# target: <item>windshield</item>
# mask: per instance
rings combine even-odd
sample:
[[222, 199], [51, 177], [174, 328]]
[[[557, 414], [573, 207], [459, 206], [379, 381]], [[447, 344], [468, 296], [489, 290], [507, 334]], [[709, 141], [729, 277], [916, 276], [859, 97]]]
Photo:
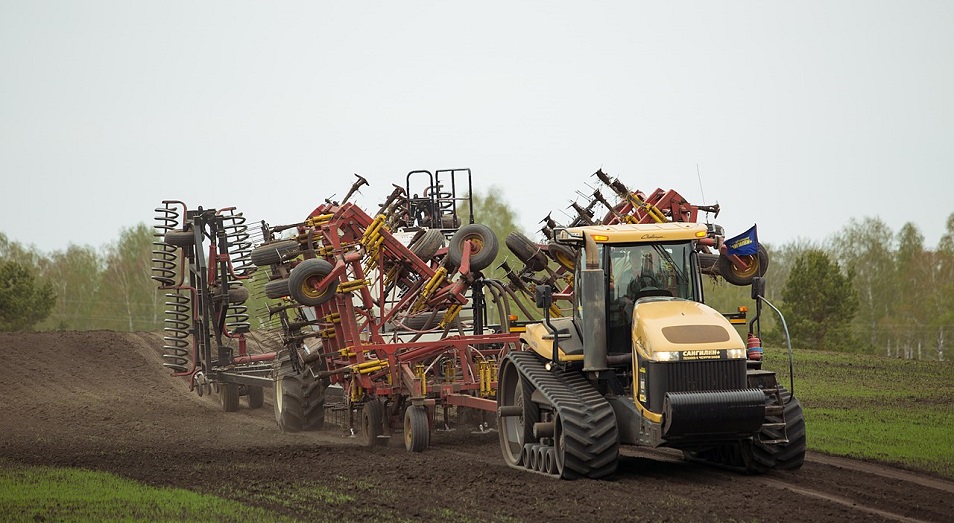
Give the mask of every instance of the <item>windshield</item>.
[[625, 297], [635, 299], [643, 295], [670, 295], [674, 297], [689, 299], [693, 297], [691, 278], [689, 278], [689, 264], [691, 245], [688, 241], [679, 243], [618, 245], [610, 246], [609, 257], [610, 301]]

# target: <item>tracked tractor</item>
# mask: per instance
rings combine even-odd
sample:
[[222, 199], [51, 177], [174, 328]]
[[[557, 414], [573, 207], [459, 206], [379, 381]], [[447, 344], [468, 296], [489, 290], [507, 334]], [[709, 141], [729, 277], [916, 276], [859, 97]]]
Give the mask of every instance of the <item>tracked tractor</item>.
[[[512, 351], [502, 360], [498, 376], [497, 417], [502, 454], [508, 465], [565, 479], [606, 477], [616, 471], [620, 445], [681, 449], [687, 459], [758, 474], [774, 468], [795, 469], [802, 465], [805, 449], [805, 429], [801, 406], [791, 393], [779, 384], [774, 372], [763, 369], [755, 336], [746, 341], [723, 315], [704, 304], [700, 255], [722, 229], [691, 221], [583, 226], [555, 230], [555, 240], [577, 254], [571, 294], [555, 295], [544, 285], [536, 289], [537, 304], [546, 313], [542, 322], [530, 324], [521, 336], [521, 350]], [[555, 298], [571, 299], [573, 315], [553, 319], [546, 312]], [[753, 297], [762, 295], [755, 279]]]

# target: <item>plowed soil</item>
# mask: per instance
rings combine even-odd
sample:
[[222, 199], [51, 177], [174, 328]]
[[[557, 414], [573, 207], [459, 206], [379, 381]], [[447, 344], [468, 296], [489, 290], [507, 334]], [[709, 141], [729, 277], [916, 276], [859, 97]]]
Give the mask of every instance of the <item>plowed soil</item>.
[[283, 435], [275, 424], [269, 392], [264, 408], [252, 410], [244, 403], [237, 413], [223, 413], [215, 396], [199, 397], [160, 365], [161, 336], [108, 332], [0, 333], [0, 381], [4, 397], [0, 405], [0, 462], [85, 468], [106, 471], [157, 486], [175, 486], [230, 498], [309, 521], [576, 521], [954, 521], [954, 483], [886, 466], [810, 453], [801, 470], [747, 476], [683, 461], [680, 455], [668, 452], [625, 450], [618, 472], [609, 480], [560, 481], [506, 467], [502, 460], [494, 431], [481, 432], [476, 421], [433, 433], [430, 449], [420, 454], [405, 452], [398, 433], [387, 446], [369, 448], [358, 445], [345, 428], [331, 427], [315, 432]]

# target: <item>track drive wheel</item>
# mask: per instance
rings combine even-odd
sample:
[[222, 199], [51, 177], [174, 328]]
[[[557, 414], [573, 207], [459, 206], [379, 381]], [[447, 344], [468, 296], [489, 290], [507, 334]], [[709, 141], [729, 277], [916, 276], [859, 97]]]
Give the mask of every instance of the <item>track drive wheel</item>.
[[408, 451], [415, 452], [423, 452], [429, 445], [430, 432], [426, 408], [420, 405], [418, 406], [410, 406], [406, 409], [404, 419], [404, 436], [405, 446]]
[[[794, 470], [802, 466], [805, 454], [806, 444], [804, 417], [798, 400], [780, 386], [780, 397], [784, 406], [782, 415], [770, 415], [766, 417], [766, 423], [781, 423], [784, 415], [785, 429], [769, 427], [763, 427], [755, 439], [748, 439], [735, 443], [728, 443], [697, 451], [683, 451], [687, 460], [725, 467], [750, 474], [763, 474], [773, 469]], [[779, 403], [774, 396], [767, 396], [766, 407], [778, 406]], [[784, 439], [787, 435], [788, 443], [766, 443], [775, 440]]]
[[[533, 387], [528, 380], [520, 375], [516, 367], [508, 362], [501, 370], [498, 380], [498, 414], [497, 418], [498, 432], [502, 453], [506, 463], [511, 466], [523, 466], [523, 451], [525, 443], [535, 443], [537, 439], [533, 438], [533, 425], [540, 420], [539, 406], [530, 400], [533, 391]], [[519, 406], [520, 415], [501, 415], [508, 414], [507, 409]]]
[[568, 457], [572, 462], [573, 458], [572, 454], [568, 454], [568, 442], [572, 447], [572, 440], [568, 441], [562, 421], [559, 416], [555, 419], [554, 434], [554, 457], [556, 472], [560, 478], [571, 480], [577, 479], [582, 475], [572, 467], [567, 468], [567, 463]]
[[239, 385], [235, 383], [222, 383], [220, 390], [220, 394], [222, 406], [224, 412], [234, 412], [238, 410], [239, 404]]
[[361, 440], [364, 445], [370, 447], [379, 445], [379, 436], [382, 435], [382, 427], [383, 405], [378, 399], [372, 399], [362, 406], [360, 418], [360, 428]]
[[[767, 416], [766, 423], [785, 423], [784, 431], [776, 428], [764, 427], [752, 445], [752, 456], [756, 462], [765, 467], [786, 470], [794, 470], [800, 468], [804, 461], [806, 446], [806, 432], [803, 412], [799, 402], [788, 390], [780, 386], [779, 391], [783, 412], [782, 416]], [[784, 438], [788, 438], [788, 443], [770, 445], [763, 442]], [[768, 396], [766, 406], [770, 407], [779, 405], [775, 396]]]

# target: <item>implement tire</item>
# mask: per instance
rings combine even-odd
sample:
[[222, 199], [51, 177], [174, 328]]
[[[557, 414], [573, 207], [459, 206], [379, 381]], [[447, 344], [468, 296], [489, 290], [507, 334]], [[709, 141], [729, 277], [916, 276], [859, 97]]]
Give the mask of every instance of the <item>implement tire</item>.
[[295, 240], [273, 240], [257, 247], [251, 251], [250, 258], [251, 262], [256, 266], [261, 267], [282, 263], [296, 256], [301, 252], [299, 243]]
[[427, 229], [419, 239], [410, 245], [409, 250], [419, 258], [426, 263], [445, 245], [445, 238], [439, 229]]
[[280, 299], [289, 296], [289, 286], [287, 278], [268, 281], [264, 286], [264, 292], [266, 297], [270, 299]]
[[248, 386], [247, 391], [248, 405], [250, 409], [256, 409], [261, 408], [264, 404], [264, 388], [259, 386]]
[[423, 406], [415, 406], [411, 405], [406, 410], [404, 420], [404, 437], [406, 450], [413, 452], [423, 452], [429, 445], [429, 440], [430, 436], [427, 409]]
[[530, 269], [535, 272], [543, 271], [547, 265], [547, 257], [537, 244], [518, 231], [513, 231], [508, 234], [505, 240], [505, 243], [509, 250]]
[[362, 444], [371, 447], [379, 445], [379, 438], [382, 434], [383, 406], [381, 402], [376, 399], [372, 399], [364, 404], [361, 409], [360, 418], [360, 432]]
[[239, 385], [235, 383], [230, 383], [226, 382], [221, 384], [219, 392], [222, 406], [224, 412], [234, 412], [238, 410], [239, 406]]
[[328, 301], [334, 297], [338, 286], [338, 280], [333, 280], [323, 289], [318, 289], [314, 287], [333, 271], [333, 265], [326, 260], [318, 258], [305, 260], [293, 269], [288, 279], [290, 296], [304, 306], [318, 306]]
[[491, 229], [484, 225], [475, 223], [466, 225], [457, 231], [451, 239], [448, 248], [448, 264], [454, 267], [459, 267], [462, 260], [464, 244], [468, 239], [471, 243], [470, 266], [471, 271], [479, 271], [491, 265], [498, 252], [498, 239]]
[[758, 244], [756, 255], [744, 255], [739, 257], [748, 264], [748, 268], [744, 270], [740, 270], [734, 266], [727, 256], [720, 255], [716, 266], [720, 275], [728, 282], [734, 285], [743, 286], [751, 284], [753, 278], [764, 276], [769, 265], [769, 256], [767, 251], [762, 244]]
[[575, 268], [576, 253], [571, 248], [559, 243], [552, 241], [548, 243], [547, 250], [547, 254], [558, 264], [566, 270], [570, 272], [573, 272]]

